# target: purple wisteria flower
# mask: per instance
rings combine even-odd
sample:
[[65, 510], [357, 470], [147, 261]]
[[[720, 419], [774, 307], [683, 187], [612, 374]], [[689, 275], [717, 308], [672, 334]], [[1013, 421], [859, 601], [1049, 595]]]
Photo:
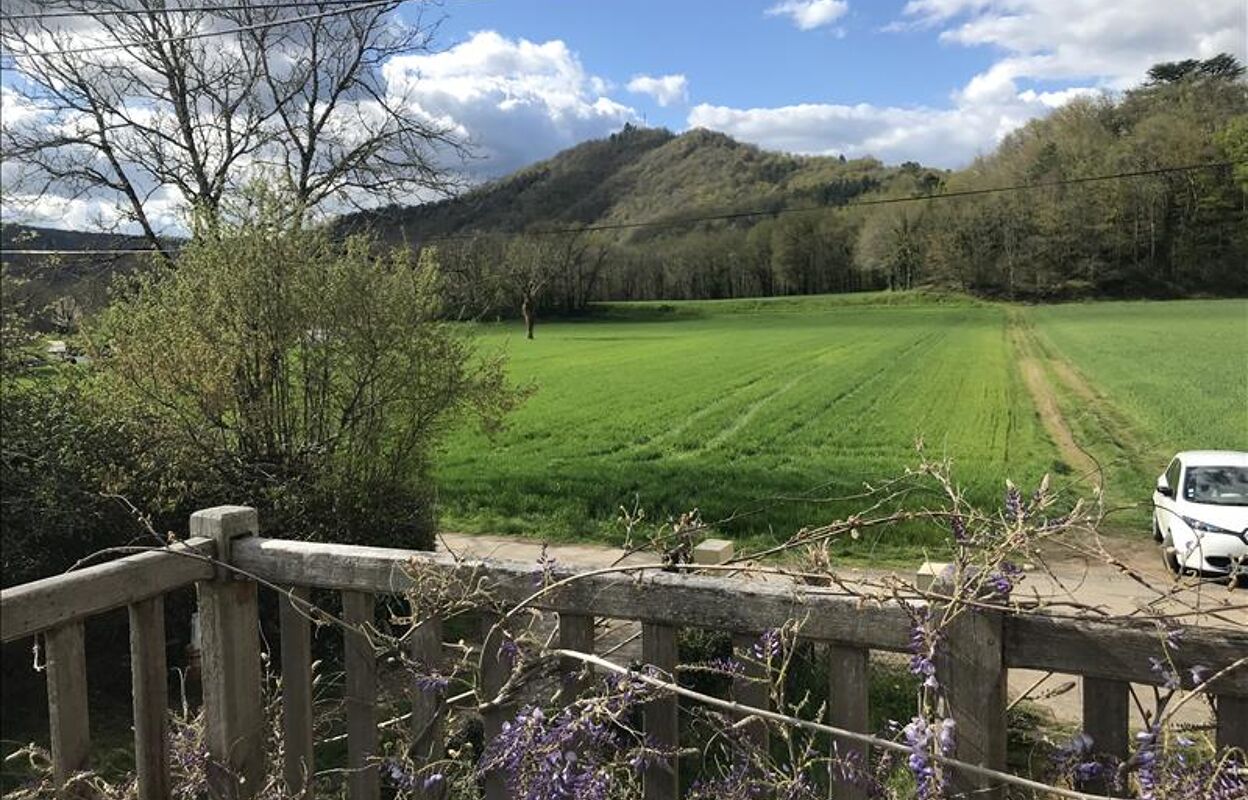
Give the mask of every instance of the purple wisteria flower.
[[1173, 669], [1169, 663], [1155, 657], [1149, 656], [1150, 669], [1162, 679], [1164, 688], [1173, 691], [1179, 689], [1181, 684], [1178, 673]]
[[909, 664], [910, 672], [923, 679], [923, 687], [933, 690], [940, 688], [936, 673], [935, 659], [940, 643], [939, 632], [933, 630], [929, 611], [925, 608], [915, 609], [912, 615], [914, 621], [911, 632], [910, 644], [911, 656]]
[[1002, 561], [997, 572], [989, 575], [987, 581], [994, 594], [1003, 599], [1008, 598], [1013, 589], [1024, 576], [1023, 569], [1009, 561]]
[[915, 716], [903, 729], [904, 738], [911, 751], [907, 759], [907, 765], [916, 782], [916, 796], [925, 800], [937, 796], [938, 789], [937, 774], [930, 757], [933, 734], [931, 727], [924, 718]]
[[1023, 505], [1021, 491], [1011, 482], [1007, 480], [1007, 487], [1004, 498], [1005, 516], [1008, 521], [1017, 522], [1022, 521], [1025, 515]]
[[557, 566], [557, 560], [554, 556], [550, 556], [548, 552], [548, 545], [543, 542], [540, 554], [537, 560], [538, 569], [533, 576], [533, 584], [535, 588], [539, 588], [549, 585], [554, 579], [553, 573]]
[[962, 516], [958, 514], [953, 514], [950, 519], [950, 523], [951, 531], [955, 541], [960, 544], [966, 543], [969, 537], [965, 521]]
[[752, 647], [754, 657], [760, 661], [767, 661], [779, 657], [781, 653], [781, 638], [778, 630], [774, 629], [770, 629], [763, 632], [758, 641]]

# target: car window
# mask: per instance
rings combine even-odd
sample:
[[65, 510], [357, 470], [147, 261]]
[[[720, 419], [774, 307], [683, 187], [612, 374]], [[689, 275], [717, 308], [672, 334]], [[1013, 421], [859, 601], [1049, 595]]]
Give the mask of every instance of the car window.
[[1223, 466], [1188, 467], [1183, 488], [1183, 498], [1189, 502], [1215, 505], [1248, 506], [1248, 468]]
[[1168, 486], [1177, 493], [1180, 483], [1181, 462], [1176, 457], [1167, 469], [1165, 475]]

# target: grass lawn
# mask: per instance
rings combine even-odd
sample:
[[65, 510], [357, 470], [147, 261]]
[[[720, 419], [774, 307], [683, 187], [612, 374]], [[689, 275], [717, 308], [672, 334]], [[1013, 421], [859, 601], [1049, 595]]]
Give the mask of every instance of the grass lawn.
[[1078, 440], [1103, 466], [1111, 499], [1146, 501], [1156, 478], [1176, 451], [1191, 449], [1248, 450], [1248, 301], [1231, 299], [1152, 302], [1108, 302], [1041, 307], [1027, 310], [1042, 349], [1048, 354], [1052, 385], [1058, 390], [1062, 412]]
[[[737, 537], [775, 537], [858, 510], [863, 501], [819, 502], [815, 500], [860, 492], [864, 483], [887, 480], [915, 462], [915, 437], [923, 436], [930, 453], [953, 457], [959, 479], [980, 502], [997, 503], [1006, 475], [1028, 483], [1054, 467], [1058, 455], [1040, 425], [1012, 361], [1005, 307], [968, 301], [933, 301], [921, 295], [855, 295], [774, 300], [611, 305], [592, 321], [539, 323], [534, 341], [524, 341], [517, 326], [482, 326], [485, 345], [507, 347], [515, 380], [534, 383], [538, 390], [494, 441], [468, 429], [453, 437], [438, 467], [444, 526], [448, 528], [526, 533], [557, 538], [613, 538], [619, 507], [639, 504], [653, 521], [698, 507], [707, 522], [758, 510], [721, 526], [724, 532]], [[914, 533], [865, 543], [884, 556], [930, 538]]]
[[[699, 508], [705, 521], [732, 519], [718, 527], [736, 539], [768, 540], [860, 510], [864, 502], [834, 500], [891, 477], [915, 462], [913, 442], [921, 435], [930, 454], [953, 458], [956, 477], [975, 503], [996, 506], [1006, 476], [1026, 486], [1048, 471], [1061, 481], [1079, 484], [1073, 459], [1056, 444], [1019, 372], [1020, 347], [1010, 325], [1023, 325], [1073, 439], [1104, 466], [1110, 499], [1119, 503], [1146, 501], [1152, 479], [1175, 450], [1199, 447], [1248, 449], [1248, 301], [1096, 302], [1025, 309], [952, 297], [905, 293], [748, 300], [604, 305], [588, 320], [539, 323], [535, 341], [524, 341], [516, 324], [480, 326], [484, 346], [506, 348], [515, 380], [535, 385], [536, 393], [493, 441], [472, 429], [456, 432], [439, 462], [438, 479], [445, 528], [524, 534], [556, 539], [619, 540], [619, 507], [642, 507], [651, 521]], [[913, 530], [857, 543], [855, 553], [877, 559], [912, 558], [918, 547], [941, 538]], [[1143, 525], [1148, 509], [1141, 505], [1116, 517], [1125, 527]]]

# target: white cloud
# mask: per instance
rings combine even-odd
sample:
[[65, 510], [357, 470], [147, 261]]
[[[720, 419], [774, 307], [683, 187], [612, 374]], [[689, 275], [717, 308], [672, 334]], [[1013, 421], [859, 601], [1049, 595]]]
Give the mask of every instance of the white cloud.
[[800, 30], [811, 30], [832, 23], [848, 12], [849, 4], [847, 0], [782, 0], [766, 10], [765, 14], [769, 16], [788, 16]]
[[420, 112], [447, 125], [469, 141], [477, 158], [464, 167], [476, 177], [502, 175], [586, 139], [603, 136], [638, 118], [637, 112], [605, 95], [611, 84], [587, 73], [574, 52], [560, 39], [537, 43], [522, 39], [510, 39], [492, 31], [481, 31], [455, 46], [435, 54], [396, 57], [382, 69], [391, 93], [402, 97]]
[[651, 95], [659, 105], [665, 107], [678, 102], [683, 103], [688, 101], [688, 83], [686, 77], [682, 74], [672, 74], [656, 77], [645, 75], [639, 75], [632, 78], [626, 86], [627, 90], [634, 93]]
[[[105, 197], [80, 196], [71, 198], [50, 194], [39, 195], [15, 193], [5, 196], [4, 221], [71, 230], [94, 231], [113, 231], [131, 234], [140, 234], [140, 228], [132, 222], [129, 206]], [[186, 223], [182, 200], [171, 190], [162, 189], [152, 194], [144, 204], [149, 217], [156, 231], [177, 234], [186, 232]]]
[[1138, 84], [1150, 65], [1162, 61], [1211, 56], [1224, 50], [1244, 59], [1248, 56], [1248, 34], [1242, 0], [1210, 0], [1195, 5], [1169, 0], [1140, 0], [1130, 3], [1106, 3], [1101, 0], [913, 0], [905, 7], [906, 24], [889, 26], [889, 30], [938, 29], [941, 40], [951, 45], [993, 47], [1003, 54], [996, 62], [951, 93], [948, 107], [911, 107], [811, 103], [772, 108], [736, 108], [703, 104], [693, 108], [687, 118], [690, 126], [712, 128], [765, 147], [802, 153], [872, 155], [890, 161], [910, 159], [948, 167], [962, 166], [979, 153], [989, 152], [1004, 136], [1027, 121], [1079, 97]]
[[[469, 145], [472, 155], [466, 162], [449, 152], [442, 156], [444, 168], [462, 173], [469, 182], [506, 174], [582, 141], [606, 135], [640, 118], [632, 108], [610, 98], [611, 83], [587, 72], [574, 52], [562, 41], [533, 42], [483, 30], [442, 52], [393, 58], [382, 69], [389, 98], [409, 104], [416, 113], [448, 129]], [[125, 231], [133, 232], [115, 198], [85, 196], [73, 200], [50, 195], [38, 198], [10, 190], [1, 210], [6, 219], [22, 219], [33, 224], [88, 228], [120, 224]], [[353, 121], [375, 112], [368, 100], [346, 103], [336, 122], [344, 141], [350, 141]], [[175, 231], [185, 230], [171, 195], [167, 202], [158, 196], [153, 213], [160, 225]], [[2, 99], [6, 124], [37, 113], [18, 104], [18, 98], [6, 90]], [[11, 171], [6, 163], [5, 185], [12, 186]], [[416, 203], [429, 198], [414, 196], [407, 200]], [[366, 204], [371, 198], [360, 197], [355, 199]]]
[[919, 24], [940, 27], [940, 38], [947, 43], [971, 46], [990, 46], [1000, 49], [1006, 56], [991, 68], [1005, 79], [1091, 79], [1101, 86], [1120, 89], [1137, 83], [1150, 66], [1160, 61], [1208, 57], [1224, 51], [1244, 56], [1248, 49], [1244, 0], [1205, 0], [1187, 3], [1170, 0], [1135, 0], [1129, 3], [1108, 3], [1101, 0], [911, 0], [904, 9], [907, 17]]
[[1028, 119], [1049, 108], [1040, 97], [1005, 107], [938, 109], [921, 107], [911, 108], [872, 105], [804, 104], [771, 108], [738, 109], [702, 104], [692, 109], [687, 119], [690, 126], [714, 129], [767, 148], [805, 154], [861, 156], [871, 154], [889, 163], [910, 160], [938, 166], [960, 166], [980, 152], [986, 152], [998, 139]]

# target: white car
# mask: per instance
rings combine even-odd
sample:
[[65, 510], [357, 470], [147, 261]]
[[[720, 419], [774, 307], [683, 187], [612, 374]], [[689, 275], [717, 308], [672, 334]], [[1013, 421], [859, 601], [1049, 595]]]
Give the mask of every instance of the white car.
[[1190, 451], [1178, 453], [1158, 480], [1153, 499], [1154, 538], [1163, 545], [1165, 563], [1173, 572], [1248, 576], [1248, 453], [1228, 451]]

